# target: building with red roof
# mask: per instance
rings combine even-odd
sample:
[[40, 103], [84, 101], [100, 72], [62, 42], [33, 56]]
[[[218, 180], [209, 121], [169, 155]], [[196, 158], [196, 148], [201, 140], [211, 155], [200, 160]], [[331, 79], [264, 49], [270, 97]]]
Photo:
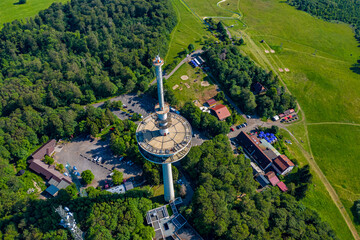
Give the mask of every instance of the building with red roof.
[[232, 115], [230, 113], [226, 106], [222, 105], [223, 104], [219, 104], [215, 106], [216, 107], [211, 108], [212, 112], [213, 110], [216, 116], [217, 116], [220, 121], [224, 120], [228, 117]]
[[282, 192], [286, 192], [288, 189], [284, 182], [279, 182], [277, 185]]
[[210, 107], [214, 107], [217, 103], [217, 101], [213, 99], [211, 99], [206, 102], [209, 106]]
[[273, 160], [273, 167], [278, 174], [283, 175], [284, 175], [290, 172], [294, 167], [294, 163], [290, 160], [284, 155], [280, 155], [280, 156]]
[[268, 178], [269, 182], [273, 185], [271, 186], [276, 186], [280, 181], [277, 177], [275, 173], [273, 171], [270, 171], [264, 175]]
[[256, 94], [264, 94], [266, 91], [266, 89], [261, 83], [257, 82], [253, 87], [255, 95]]

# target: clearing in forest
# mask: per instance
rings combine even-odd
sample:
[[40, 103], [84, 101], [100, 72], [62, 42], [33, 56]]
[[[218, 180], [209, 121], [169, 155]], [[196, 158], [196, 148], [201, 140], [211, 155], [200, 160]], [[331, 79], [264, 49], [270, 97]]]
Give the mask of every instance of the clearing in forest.
[[[165, 83], [174, 94], [179, 101], [179, 106], [182, 106], [185, 102], [194, 100], [198, 99], [201, 104], [202, 104], [217, 94], [216, 86], [209, 83], [207, 86], [202, 86], [201, 82], [206, 81], [211, 82], [210, 78], [199, 68], [194, 68], [187, 63], [185, 63], [168, 79]], [[180, 78], [184, 75], [188, 76], [188, 80], [185, 82]], [[175, 85], [183, 86], [178, 88], [173, 89]], [[180, 93], [180, 88], [182, 90]]]
[[15, 1], [7, 0], [1, 0], [0, 3], [0, 29], [2, 28], [4, 23], [14, 21], [15, 19], [19, 20], [23, 20], [27, 18], [34, 17], [41, 10], [43, 10], [47, 8], [54, 2], [60, 2], [64, 3], [68, 1], [69, 0], [29, 0], [24, 4], [19, 4]]

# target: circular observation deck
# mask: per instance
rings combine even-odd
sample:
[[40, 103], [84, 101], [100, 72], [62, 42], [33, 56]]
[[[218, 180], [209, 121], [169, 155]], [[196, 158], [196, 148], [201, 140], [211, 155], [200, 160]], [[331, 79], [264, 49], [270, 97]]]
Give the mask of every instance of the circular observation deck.
[[191, 147], [192, 130], [188, 121], [183, 117], [174, 113], [167, 113], [167, 121], [171, 124], [168, 124], [168, 134], [164, 135], [160, 135], [159, 120], [157, 114], [153, 113], [145, 118], [143, 120], [138, 126], [136, 132], [136, 136], [140, 152], [147, 160], [159, 164], [164, 164], [173, 163], [180, 160], [187, 155]]

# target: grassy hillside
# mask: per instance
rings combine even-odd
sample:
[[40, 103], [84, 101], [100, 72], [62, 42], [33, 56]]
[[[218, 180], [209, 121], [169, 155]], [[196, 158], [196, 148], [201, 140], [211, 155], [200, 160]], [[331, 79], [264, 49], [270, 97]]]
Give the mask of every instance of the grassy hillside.
[[14, 21], [12, 20], [19, 19], [25, 19], [31, 17], [32, 17], [37, 14], [40, 10], [43, 10], [47, 8], [54, 2], [66, 2], [69, 0], [27, 0], [27, 4], [17, 4], [19, 0], [1, 0], [0, 3], [0, 29], [1, 29], [4, 23]]
[[166, 64], [172, 63], [174, 59], [178, 57], [178, 53], [186, 49], [190, 43], [194, 44], [196, 50], [201, 48], [200, 44], [202, 39], [208, 37], [209, 33], [206, 29], [201, 20], [194, 16], [191, 12], [187, 6], [182, 3], [181, 0], [171, 0], [177, 15], [178, 20], [178, 24], [174, 29], [171, 35], [171, 40], [169, 46], [168, 52], [165, 59]]
[[[300, 201], [306, 206], [310, 208], [316, 210], [324, 221], [328, 222], [335, 231], [340, 239], [352, 239], [352, 235], [345, 224], [343, 219], [339, 211], [333, 202], [329, 194], [324, 185], [316, 174], [313, 173], [313, 183], [310, 187], [305, 198]], [[300, 167], [308, 164], [307, 160], [304, 155], [300, 146], [296, 144], [295, 140], [291, 137], [289, 133], [282, 129], [280, 132], [285, 138], [283, 139], [289, 139], [292, 141], [292, 145], [287, 145], [288, 149], [291, 154], [299, 163]]]
[[[336, 24], [317, 19], [304, 12], [298, 11], [285, 3], [272, 0], [242, 0], [239, 5], [240, 9], [244, 15], [244, 20], [248, 26], [247, 32], [262, 51], [261, 54], [265, 55], [264, 50], [270, 48], [266, 45], [282, 47], [282, 51], [275, 54], [265, 54], [276, 70], [286, 67], [292, 72], [283, 78], [289, 88], [298, 98], [299, 102], [306, 114], [307, 120], [312, 122], [331, 121], [360, 122], [360, 99], [359, 95], [360, 87], [358, 80], [360, 75], [349, 70], [360, 55], [360, 51], [351, 28], [344, 24]], [[248, 45], [247, 52], [253, 52], [252, 46]], [[263, 38], [268, 44], [259, 44]]]
[[[323, 138], [327, 138], [329, 132], [335, 131], [347, 135], [355, 131], [357, 127], [351, 126], [342, 130], [337, 130], [338, 125], [321, 125], [321, 131], [317, 131], [315, 126], [307, 127], [308, 122], [333, 122], [360, 123], [359, 75], [349, 70], [360, 55], [360, 49], [351, 28], [345, 24], [338, 24], [326, 22], [315, 18], [288, 5], [284, 1], [270, 0], [229, 0], [221, 3], [220, 7], [227, 10], [240, 12], [244, 15], [241, 20], [245, 23], [245, 30], [230, 28], [231, 35], [245, 38], [246, 45], [242, 49], [248, 55], [262, 66], [279, 74], [282, 80], [296, 97], [306, 116], [303, 123], [290, 128], [294, 135], [303, 141], [302, 146], [306, 151], [312, 150], [316, 161], [337, 192], [348, 212], [350, 212], [351, 202], [354, 195], [342, 193], [333, 182], [346, 180], [347, 190], [356, 191], [352, 186], [359, 182], [354, 181], [355, 176], [344, 174], [350, 166], [356, 165], [358, 156], [354, 154], [347, 154], [345, 166], [336, 165], [340, 170], [336, 176], [330, 176], [330, 169], [336, 169], [330, 164], [336, 160], [333, 156], [329, 162], [327, 157], [321, 157], [326, 152], [336, 151], [333, 155], [337, 158], [345, 153], [344, 151], [356, 148], [356, 141], [338, 138], [331, 143], [335, 145], [337, 141], [346, 141], [347, 148], [334, 148], [321, 144]], [[341, 239], [352, 239], [352, 236], [326, 189], [319, 179], [315, 177], [315, 187], [311, 189], [307, 197], [303, 201], [306, 206], [317, 209], [321, 216], [329, 222]], [[229, 17], [229, 11], [220, 12], [220, 8], [215, 10], [205, 5], [214, 2], [214, 7], [217, 1], [205, 0], [198, 1], [190, 0], [184, 0], [202, 17], [210, 16]], [[280, 73], [279, 68], [290, 68], [290, 73]], [[265, 50], [275, 49], [275, 54], [266, 54]], [[306, 164], [306, 160], [303, 156], [302, 164]], [[232, 17], [236, 19], [237, 15], [233, 13]], [[263, 38], [266, 43], [259, 43]]]

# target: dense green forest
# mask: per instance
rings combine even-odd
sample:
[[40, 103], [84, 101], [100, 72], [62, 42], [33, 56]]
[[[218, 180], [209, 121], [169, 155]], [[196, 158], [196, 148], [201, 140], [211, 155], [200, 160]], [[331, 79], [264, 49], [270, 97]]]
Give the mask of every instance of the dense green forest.
[[78, 226], [85, 234], [85, 239], [105, 239], [109, 240], [114, 239], [128, 240], [132, 239], [145, 240], [151, 240], [155, 233], [153, 227], [144, 225], [144, 219], [146, 212], [153, 207], [152, 202], [136, 193], [136, 189], [124, 195], [120, 194], [111, 194], [105, 191], [100, 191], [93, 189], [89, 194], [89, 198], [72, 198], [65, 190], [61, 190], [56, 198], [49, 200], [34, 200], [18, 209], [14, 215], [0, 221], [0, 238], [5, 239], [26, 239], [30, 240], [39, 239], [71, 239], [70, 232], [59, 225], [60, 221], [60, 216], [53, 210], [60, 205], [69, 207], [74, 216], [77, 221]]
[[305, 11], [315, 16], [322, 18], [326, 20], [335, 20], [344, 22], [353, 25], [355, 30], [355, 37], [360, 40], [360, 0], [287, 0], [287, 3], [295, 7], [300, 10]]
[[206, 239], [232, 239], [236, 240], [247, 239], [338, 239], [328, 224], [322, 221], [316, 212], [306, 207], [289, 194], [281, 192], [276, 186], [259, 193], [255, 191], [257, 183], [253, 180], [252, 171], [248, 160], [242, 155], [234, 156], [231, 150], [228, 137], [224, 135], [218, 135], [212, 140], [207, 141], [200, 146], [193, 147], [188, 155], [183, 161], [184, 167], [196, 185], [195, 193], [190, 207], [184, 213], [196, 229]]
[[84, 115], [79, 104], [84, 105], [104, 97], [135, 90], [146, 90], [149, 82], [154, 76], [151, 66], [151, 58], [158, 53], [165, 52], [168, 46], [169, 35], [176, 23], [176, 17], [170, 1], [160, 0], [74, 0], [63, 5], [58, 3], [53, 4], [49, 9], [42, 11], [36, 16], [24, 22], [17, 21], [6, 23], [0, 34], [0, 158], [17, 160], [25, 158], [34, 146], [45, 141], [47, 137], [67, 138], [83, 130], [85, 122], [92, 133], [101, 129], [99, 124], [91, 123], [91, 119]]
[[[283, 87], [280, 87], [278, 78], [272, 71], [268, 72], [258, 66], [246, 56], [243, 56], [240, 52], [239, 47], [231, 45], [213, 44], [210, 46], [206, 46], [207, 50], [203, 55], [209, 67], [209, 72], [223, 85], [223, 89], [227, 89], [231, 97], [235, 102], [247, 114], [255, 113], [269, 118], [275, 115], [283, 112], [289, 108], [296, 108], [296, 102], [295, 97], [287, 93]], [[253, 88], [256, 83], [262, 84], [267, 90], [265, 94], [253, 94]]]

